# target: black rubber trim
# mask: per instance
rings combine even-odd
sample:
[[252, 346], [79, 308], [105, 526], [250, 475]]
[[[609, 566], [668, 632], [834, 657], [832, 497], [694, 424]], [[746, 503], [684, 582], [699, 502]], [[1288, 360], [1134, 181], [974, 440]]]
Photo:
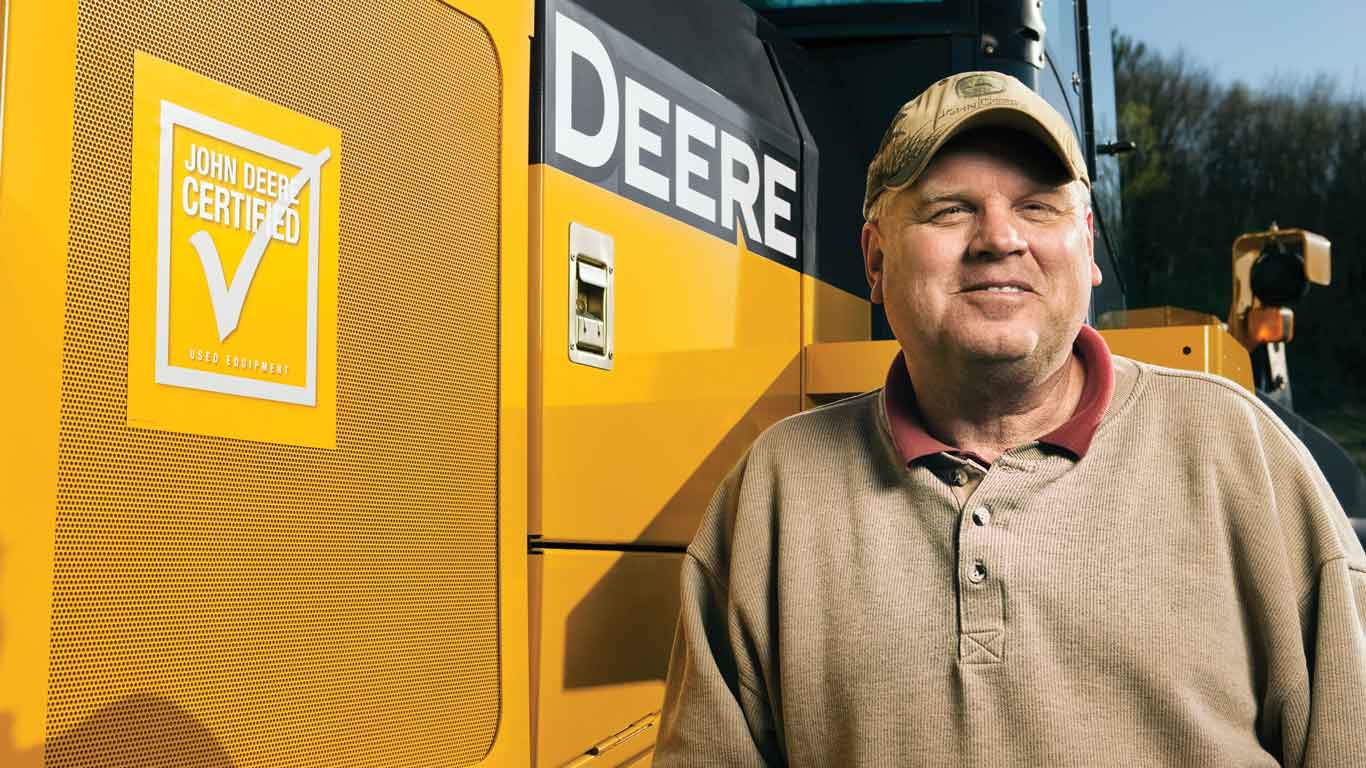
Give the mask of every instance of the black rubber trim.
[[1086, 0], [1077, 0], [1075, 9], [1078, 34], [1078, 59], [1080, 72], [1082, 79], [1082, 111], [1085, 117], [1085, 127], [1083, 141], [1084, 156], [1088, 166], [1088, 172], [1093, 180], [1097, 176], [1096, 143], [1094, 124], [1095, 113], [1093, 98], [1091, 49], [1089, 9]]
[[606, 551], [614, 552], [683, 554], [686, 550], [686, 545], [672, 544], [657, 544], [638, 542], [614, 542], [610, 543], [539, 539], [533, 536], [528, 538], [528, 551], [551, 550]]

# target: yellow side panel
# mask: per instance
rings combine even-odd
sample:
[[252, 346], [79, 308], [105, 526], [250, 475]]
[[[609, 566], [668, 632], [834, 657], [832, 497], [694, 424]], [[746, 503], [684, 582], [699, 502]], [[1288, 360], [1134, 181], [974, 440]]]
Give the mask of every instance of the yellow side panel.
[[849, 293], [808, 275], [802, 275], [802, 301], [803, 345], [828, 342], [868, 340], [871, 332], [871, 304], [867, 299]]
[[56, 492], [60, 375], [72, 135], [72, 94], [75, 71], [76, 4], [28, 0], [10, 0], [7, 75], [0, 166], [0, 328], [0, 353], [9, 368], [0, 387], [5, 407], [0, 422], [0, 766], [41, 766], [42, 743], [47, 726], [47, 691]]
[[[1253, 392], [1250, 361], [1247, 351], [1220, 325], [1189, 325], [1100, 331], [1113, 354], [1167, 367], [1205, 372], [1224, 376]], [[895, 340], [855, 342], [832, 342], [809, 345], [805, 350], [804, 373], [806, 395], [826, 403], [833, 397], [865, 392], [882, 386], [892, 359], [901, 350]]]
[[[562, 766], [660, 709], [670, 649], [679, 607], [679, 572], [682, 554], [549, 550], [535, 557], [543, 560], [542, 578], [538, 702], [537, 766]], [[617, 766], [649, 751], [654, 742], [656, 728], [645, 726], [637, 729], [589, 764], [595, 766]]]
[[[766, 426], [799, 410], [800, 273], [550, 167], [533, 166], [533, 199], [540, 203], [540, 260], [541, 420], [537, 447], [541, 535], [547, 539], [687, 543], [716, 485]], [[615, 359], [610, 371], [571, 362], [568, 352], [569, 231], [572, 221], [613, 237], [615, 249]]]
[[[527, 529], [529, 474], [529, 438], [528, 395], [531, 349], [528, 246], [529, 196], [527, 165], [530, 120], [531, 40], [534, 30], [534, 0], [444, 0], [477, 20], [485, 29], [497, 53], [501, 87], [500, 157], [498, 373], [497, 559], [498, 563], [499, 684], [497, 732], [481, 766], [515, 768], [529, 765], [531, 752]], [[453, 655], [447, 663], [459, 666], [461, 658]]]
[[1223, 376], [1239, 384], [1251, 392], [1255, 391], [1251, 370], [1250, 358], [1246, 350], [1219, 324], [1193, 325], [1106, 330], [1100, 332], [1114, 354], [1166, 367], [1197, 371]]
[[831, 397], [865, 392], [883, 386], [892, 359], [900, 352], [899, 344], [894, 340], [866, 341], [831, 342], [809, 345], [805, 351], [805, 376], [806, 394], [827, 403]]
[[816, 372], [816, 380], [812, 381], [813, 367], [806, 352], [814, 344], [868, 340], [871, 334], [871, 302], [808, 275], [802, 275], [803, 408], [810, 408], [829, 400], [821, 395], [820, 390], [833, 384], [828, 375], [840, 376], [839, 372], [829, 370], [829, 366], [823, 365]]
[[528, 583], [529, 433], [528, 400], [531, 345], [529, 290], [529, 195], [527, 165], [530, 120], [531, 40], [534, 30], [534, 0], [462, 0], [454, 4], [482, 23], [497, 50], [502, 86], [500, 138], [500, 197], [498, 372], [498, 528], [497, 533], [499, 652], [500, 685], [498, 726], [494, 742], [481, 765], [514, 768], [529, 765], [531, 748]]

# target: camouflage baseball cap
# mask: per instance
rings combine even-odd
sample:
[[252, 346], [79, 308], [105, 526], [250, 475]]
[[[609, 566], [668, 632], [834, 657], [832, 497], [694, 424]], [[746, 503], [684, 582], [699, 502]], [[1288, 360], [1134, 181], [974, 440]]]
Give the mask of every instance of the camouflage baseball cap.
[[1084, 155], [1068, 122], [1039, 95], [1012, 76], [995, 72], [965, 72], [940, 80], [903, 106], [892, 121], [869, 167], [863, 209], [865, 219], [869, 218], [880, 195], [886, 191], [898, 191], [911, 185], [923, 172], [935, 154], [954, 136], [968, 129], [986, 126], [1000, 126], [1019, 130], [1038, 139], [1057, 155], [1074, 180], [1080, 180], [1090, 186]]

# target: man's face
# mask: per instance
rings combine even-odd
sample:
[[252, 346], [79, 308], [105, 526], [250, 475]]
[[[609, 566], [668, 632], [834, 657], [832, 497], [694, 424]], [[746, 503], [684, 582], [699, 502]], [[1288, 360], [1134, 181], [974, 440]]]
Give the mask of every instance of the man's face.
[[890, 326], [906, 352], [918, 358], [943, 361], [1020, 363], [1030, 372], [1043, 376], [1062, 363], [1085, 317], [1092, 286], [1100, 285], [1101, 275], [1093, 259], [1093, 237], [1084, 184], [1062, 180], [1058, 164], [1045, 149], [1025, 139], [994, 133], [967, 135], [942, 149], [914, 185], [896, 194], [876, 220], [865, 225], [862, 240], [873, 302], [884, 304]]

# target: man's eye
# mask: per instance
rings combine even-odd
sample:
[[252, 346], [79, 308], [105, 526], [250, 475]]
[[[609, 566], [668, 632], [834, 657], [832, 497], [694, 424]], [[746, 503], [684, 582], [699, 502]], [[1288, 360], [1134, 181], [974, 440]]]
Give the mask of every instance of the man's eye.
[[1048, 204], [1036, 201], [1030, 201], [1022, 205], [1021, 208], [1024, 212], [1037, 215], [1044, 215], [1056, 213], [1056, 209]]
[[970, 213], [970, 211], [966, 206], [958, 205], [953, 205], [938, 209], [931, 214], [931, 220], [938, 221], [951, 220]]

